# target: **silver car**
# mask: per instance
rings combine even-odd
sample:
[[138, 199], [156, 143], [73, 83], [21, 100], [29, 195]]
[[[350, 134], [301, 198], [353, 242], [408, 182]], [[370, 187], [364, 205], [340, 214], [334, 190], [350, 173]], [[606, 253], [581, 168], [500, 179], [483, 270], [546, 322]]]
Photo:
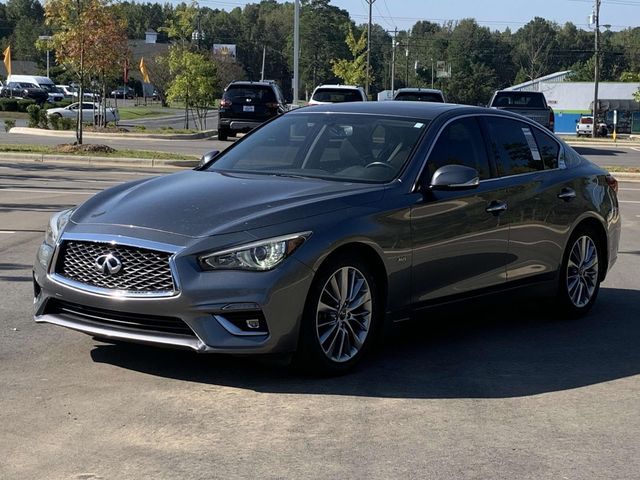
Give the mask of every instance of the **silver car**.
[[614, 179], [536, 123], [508, 112], [442, 104], [410, 102], [364, 102], [301, 108], [270, 121], [196, 169], [120, 185], [97, 194], [82, 205], [53, 216], [34, 265], [35, 321], [68, 327], [96, 337], [232, 354], [294, 353], [294, 360], [316, 370], [336, 373], [353, 367], [390, 326], [434, 305], [534, 285], [544, 285], [567, 316], [586, 315], [596, 299], [601, 282], [617, 258], [621, 222]]

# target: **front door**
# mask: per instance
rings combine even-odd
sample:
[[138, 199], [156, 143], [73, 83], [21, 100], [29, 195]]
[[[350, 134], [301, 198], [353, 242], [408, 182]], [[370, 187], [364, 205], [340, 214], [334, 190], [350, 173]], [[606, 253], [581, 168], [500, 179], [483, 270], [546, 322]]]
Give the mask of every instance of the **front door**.
[[423, 199], [412, 208], [411, 214], [414, 260], [412, 273], [413, 299], [417, 305], [502, 284], [506, 279], [506, 266], [508, 262], [508, 225], [504, 215], [507, 208], [507, 189], [505, 181], [493, 177], [484, 140], [478, 120], [473, 116], [455, 120], [443, 129], [429, 157], [422, 182], [427, 184], [435, 171], [444, 165], [459, 164], [475, 168], [480, 174], [480, 185], [474, 189], [453, 191], [433, 191], [423, 187]]

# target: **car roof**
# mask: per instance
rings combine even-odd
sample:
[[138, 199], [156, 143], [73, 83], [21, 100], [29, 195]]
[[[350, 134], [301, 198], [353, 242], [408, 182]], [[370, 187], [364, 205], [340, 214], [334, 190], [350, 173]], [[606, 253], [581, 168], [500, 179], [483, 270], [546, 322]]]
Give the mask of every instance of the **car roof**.
[[471, 112], [489, 112], [490, 110], [481, 108], [454, 104], [422, 102], [390, 101], [382, 102], [349, 102], [325, 104], [309, 106], [293, 110], [292, 114], [309, 112], [326, 113], [352, 113], [361, 114], [401, 116], [430, 120], [443, 113], [455, 110], [467, 110]]
[[343, 89], [361, 89], [362, 87], [355, 85], [334, 84], [324, 84], [316, 87], [316, 90], [322, 88]]
[[423, 92], [430, 93], [435, 93], [442, 94], [442, 91], [438, 89], [425, 88], [421, 88], [417, 87], [418, 88], [401, 88], [396, 90], [397, 93], [403, 92], [412, 93], [419, 93]]
[[270, 87], [275, 85], [276, 84], [272, 81], [232, 81], [227, 87], [228, 89], [228, 87], [236, 85], [245, 86], [253, 85]]

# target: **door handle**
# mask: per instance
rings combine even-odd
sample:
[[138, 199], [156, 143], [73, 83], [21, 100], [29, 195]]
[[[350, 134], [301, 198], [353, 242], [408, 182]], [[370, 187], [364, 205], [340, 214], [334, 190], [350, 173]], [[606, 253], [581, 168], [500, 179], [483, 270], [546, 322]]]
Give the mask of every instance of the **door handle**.
[[495, 215], [498, 215], [503, 212], [507, 210], [507, 205], [505, 202], [501, 201], [497, 201], [493, 200], [495, 201], [490, 202], [488, 206], [486, 208], [486, 212], [491, 213]]
[[565, 200], [567, 202], [571, 200], [576, 197], [576, 193], [574, 189], [566, 187], [561, 190], [561, 192], [557, 195], [559, 199]]

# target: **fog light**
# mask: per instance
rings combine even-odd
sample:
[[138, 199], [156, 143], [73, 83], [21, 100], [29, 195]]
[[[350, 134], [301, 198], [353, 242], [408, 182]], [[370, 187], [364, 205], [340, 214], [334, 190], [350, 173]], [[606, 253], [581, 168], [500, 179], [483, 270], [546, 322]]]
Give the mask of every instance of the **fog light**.
[[44, 243], [40, 247], [38, 251], [37, 258], [39, 262], [43, 269], [47, 269], [54, 250], [52, 247]]
[[252, 329], [259, 329], [260, 327], [260, 320], [258, 319], [248, 319], [247, 321], [246, 319], [246, 324], [247, 328]]

